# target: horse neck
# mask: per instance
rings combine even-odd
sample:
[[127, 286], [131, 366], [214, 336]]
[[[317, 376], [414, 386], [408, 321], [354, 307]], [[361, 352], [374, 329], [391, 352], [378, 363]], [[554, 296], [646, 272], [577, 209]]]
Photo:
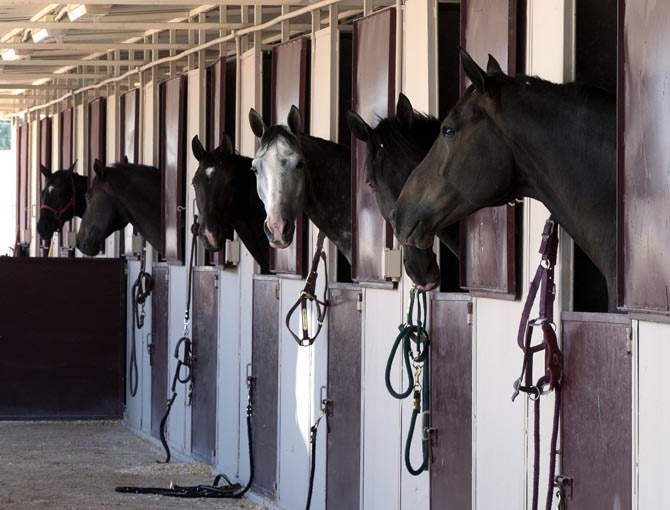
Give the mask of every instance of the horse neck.
[[161, 244], [161, 204], [160, 175], [157, 170], [154, 176], [150, 170], [126, 170], [124, 176], [118, 176], [128, 180], [128, 184], [119, 187], [119, 191], [114, 190], [113, 196], [118, 206], [128, 221], [136, 230], [140, 232], [153, 247], [158, 248]]
[[300, 138], [306, 165], [306, 181], [305, 212], [311, 221], [331, 239], [351, 263], [351, 239], [352, 235], [351, 218], [351, 180], [350, 151], [348, 147], [329, 141], [303, 134]]
[[81, 176], [77, 174], [73, 174], [73, 177], [75, 185], [75, 206], [74, 215], [82, 219], [86, 211], [86, 194], [88, 187], [88, 177], [84, 176]]
[[234, 227], [240, 238], [251, 254], [261, 267], [263, 272], [267, 272], [269, 268], [269, 244], [263, 227], [266, 215], [264, 205], [258, 195], [255, 175], [250, 171], [252, 159], [246, 157], [234, 155], [235, 172], [240, 172], [244, 177], [242, 181], [243, 187], [238, 194], [239, 198], [237, 206], [239, 213], [235, 222]]
[[545, 85], [554, 88], [550, 93], [540, 90], [535, 92], [530, 85], [521, 93], [511, 95], [507, 108], [516, 108], [519, 113], [509, 115], [510, 122], [506, 122], [501, 131], [510, 139], [516, 165], [518, 169], [516, 194], [538, 199], [545, 204], [555, 218], [585, 252], [608, 280], [608, 284], [615, 281], [616, 225], [616, 158], [615, 106], [602, 98], [576, 93], [577, 89], [566, 89], [573, 86]]

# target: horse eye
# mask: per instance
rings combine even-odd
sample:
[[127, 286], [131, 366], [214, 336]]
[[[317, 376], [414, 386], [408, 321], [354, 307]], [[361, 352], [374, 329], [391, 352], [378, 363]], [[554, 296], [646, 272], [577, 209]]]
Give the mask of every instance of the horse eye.
[[453, 138], [451, 137], [455, 136], [456, 132], [453, 128], [445, 126], [442, 130], [443, 135], [448, 138]]
[[256, 168], [254, 166], [250, 166], [252, 167], [250, 168], [253, 173], [257, 175], [257, 173], [258, 173]]
[[304, 167], [304, 160], [299, 160], [296, 165], [297, 166], [295, 167], [299, 169]]

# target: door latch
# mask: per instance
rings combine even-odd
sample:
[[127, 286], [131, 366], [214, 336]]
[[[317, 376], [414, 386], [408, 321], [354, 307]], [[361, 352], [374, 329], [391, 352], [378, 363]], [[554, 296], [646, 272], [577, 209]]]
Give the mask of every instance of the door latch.
[[567, 501], [573, 499], [573, 478], [562, 475], [557, 475], [554, 480], [554, 485], [557, 489], [556, 494], [558, 502], [557, 510], [568, 510]]

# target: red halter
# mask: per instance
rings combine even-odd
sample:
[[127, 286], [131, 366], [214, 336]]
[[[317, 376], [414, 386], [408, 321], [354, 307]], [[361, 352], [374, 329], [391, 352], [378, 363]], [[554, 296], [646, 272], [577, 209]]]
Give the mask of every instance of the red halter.
[[68, 209], [73, 208], [73, 216], [76, 211], [76, 193], [74, 177], [72, 175], [71, 179], [72, 189], [72, 194], [71, 198], [67, 204], [62, 208], [58, 210], [50, 206], [45, 204], [41, 205], [40, 209], [45, 209], [51, 211], [59, 222], [59, 231], [61, 230], [63, 225], [62, 216]]

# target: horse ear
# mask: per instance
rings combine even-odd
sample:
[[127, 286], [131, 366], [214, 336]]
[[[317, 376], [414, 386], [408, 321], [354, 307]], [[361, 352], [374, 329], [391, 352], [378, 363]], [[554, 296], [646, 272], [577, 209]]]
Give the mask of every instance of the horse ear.
[[94, 162], [94, 166], [93, 168], [97, 176], [97, 177], [102, 178], [104, 177], [104, 167], [100, 161], [96, 158]]
[[234, 149], [232, 141], [230, 137], [225, 133], [224, 132], [222, 143], [220, 147], [225, 154], [230, 156], [234, 154]]
[[76, 164], [77, 164], [77, 160], [74, 160], [69, 169], [68, 170], [68, 171], [73, 172], [75, 172]]
[[255, 109], [251, 108], [249, 112], [249, 120], [252, 131], [257, 138], [262, 138], [263, 134], [267, 130], [267, 126], [265, 122], [261, 116]]
[[47, 178], [52, 175], [52, 171], [44, 165], [42, 164], [40, 164], [40, 172], [41, 172], [43, 176]]
[[347, 120], [350, 130], [355, 137], [360, 140], [365, 142], [369, 141], [371, 129], [367, 123], [355, 112], [351, 110], [347, 110], [346, 116]]
[[487, 70], [487, 74], [490, 75], [505, 74], [500, 65], [498, 61], [490, 54], [488, 55]]
[[472, 83], [476, 89], [482, 92], [486, 92], [488, 79], [487, 73], [481, 68], [478, 65], [466, 51], [461, 48], [460, 51], [460, 55], [463, 69], [467, 77]]
[[198, 135], [195, 135], [192, 140], [192, 151], [195, 158], [200, 162], [204, 161], [206, 154], [206, 152], [202, 144], [199, 139]]
[[396, 115], [399, 120], [404, 127], [408, 129], [412, 126], [414, 119], [414, 110], [412, 105], [409, 99], [405, 95], [401, 93], [399, 96], [398, 101], [396, 107]]
[[127, 156], [128, 155], [124, 155], [123, 162], [125, 164], [129, 164], [129, 160]]
[[302, 125], [302, 121], [299, 109], [293, 104], [288, 115], [287, 124], [292, 133], [296, 136], [300, 134]]

